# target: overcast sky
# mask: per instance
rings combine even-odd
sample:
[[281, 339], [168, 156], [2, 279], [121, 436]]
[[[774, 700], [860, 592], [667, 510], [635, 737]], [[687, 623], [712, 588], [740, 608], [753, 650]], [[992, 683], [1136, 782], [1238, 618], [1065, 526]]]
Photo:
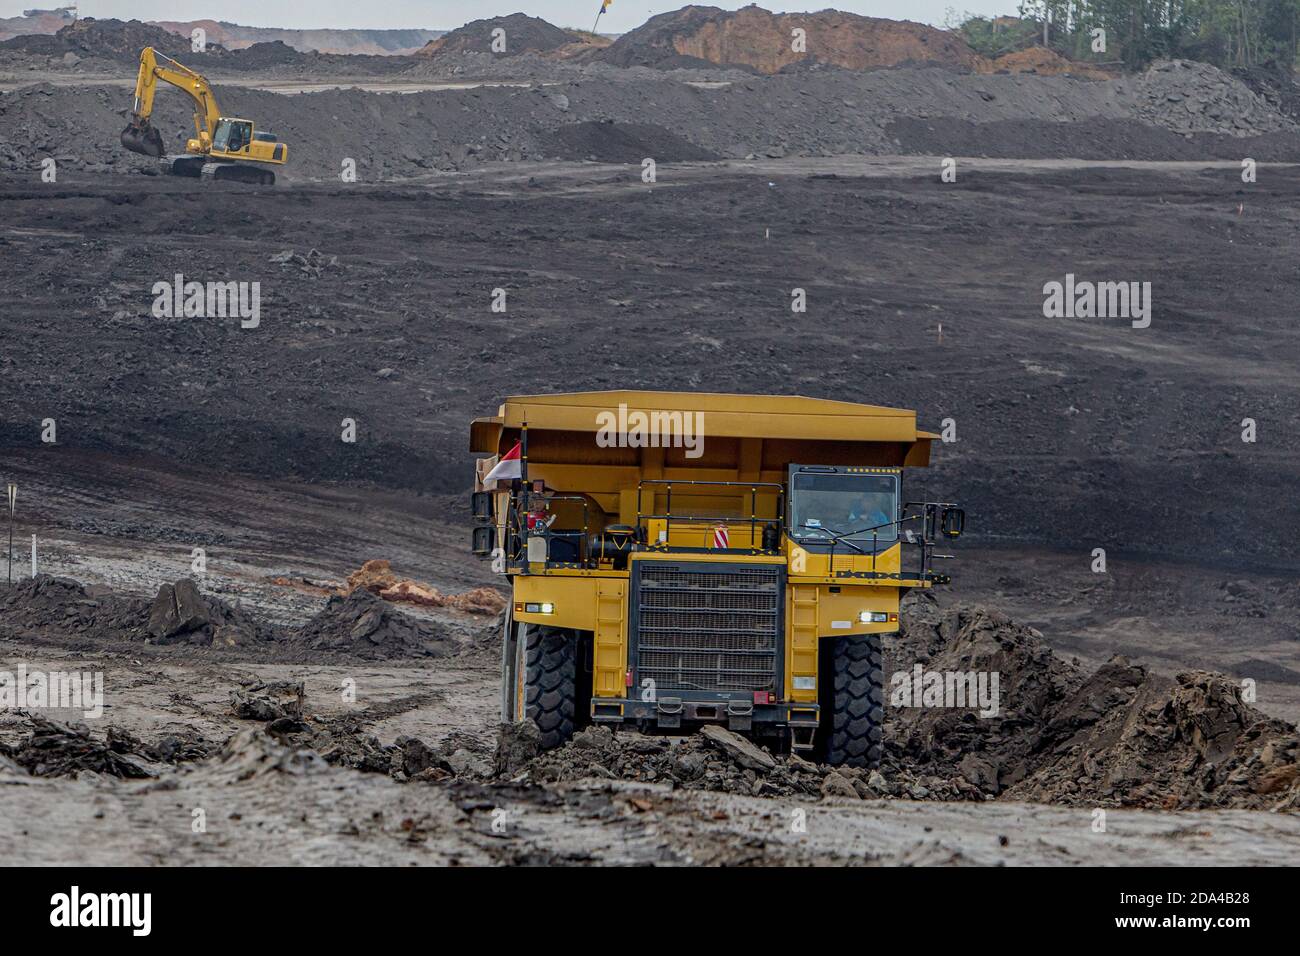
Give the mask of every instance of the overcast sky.
[[[187, 20], [208, 18], [247, 25], [298, 28], [413, 28], [452, 29], [474, 19], [524, 12], [560, 26], [590, 29], [601, 0], [408, 0], [383, 0], [365, 5], [354, 0], [82, 0], [78, 8], [82, 16], [150, 20]], [[865, 15], [914, 20], [941, 26], [949, 9], [979, 13], [1014, 13], [1018, 0], [846, 0], [803, 3], [796, 2], [758, 4], [781, 13], [833, 8]], [[686, 0], [615, 0], [600, 21], [600, 32], [624, 33], [656, 14], [680, 8]], [[0, 0], [0, 14], [17, 17], [23, 9], [58, 7], [62, 0]], [[709, 5], [736, 10], [747, 3], [720, 0]]]

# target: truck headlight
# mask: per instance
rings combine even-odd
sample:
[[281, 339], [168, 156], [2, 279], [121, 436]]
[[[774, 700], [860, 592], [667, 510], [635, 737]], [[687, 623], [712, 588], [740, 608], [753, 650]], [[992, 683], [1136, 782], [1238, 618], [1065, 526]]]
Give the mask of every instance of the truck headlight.
[[554, 611], [554, 604], [549, 602], [541, 603], [526, 603], [524, 609], [526, 613], [541, 614], [552, 614]]
[[864, 611], [859, 614], [859, 621], [862, 623], [886, 623], [889, 619], [889, 615], [885, 612]]

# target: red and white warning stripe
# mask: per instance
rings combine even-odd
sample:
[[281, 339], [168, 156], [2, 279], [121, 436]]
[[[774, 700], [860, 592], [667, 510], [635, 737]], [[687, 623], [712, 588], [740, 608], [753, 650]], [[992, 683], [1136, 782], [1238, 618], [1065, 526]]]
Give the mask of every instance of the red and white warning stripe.
[[722, 523], [713, 527], [712, 544], [711, 548], [718, 549], [725, 549], [729, 548], [729, 538], [727, 526]]

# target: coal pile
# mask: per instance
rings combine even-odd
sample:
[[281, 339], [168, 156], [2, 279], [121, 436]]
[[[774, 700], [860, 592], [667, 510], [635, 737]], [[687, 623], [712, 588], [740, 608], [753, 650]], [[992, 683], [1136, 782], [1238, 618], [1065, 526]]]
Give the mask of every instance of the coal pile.
[[1271, 136], [1232, 137], [1224, 134], [1204, 135], [1187, 134], [1133, 120], [1088, 119], [1069, 123], [1034, 120], [1002, 120], [980, 123], [957, 119], [901, 117], [889, 123], [884, 131], [906, 153], [1017, 159], [1048, 159], [1066, 156], [1085, 160], [1202, 161], [1209, 159], [1234, 159], [1247, 154], [1260, 161], [1292, 161], [1300, 152], [1300, 145]]
[[442, 657], [456, 652], [454, 640], [437, 625], [412, 618], [363, 588], [357, 588], [346, 596], [331, 596], [322, 610], [301, 628], [285, 637], [285, 643], [304, 649], [328, 651], [345, 651], [367, 660], [417, 656]]
[[[506, 16], [472, 21], [433, 40], [414, 55], [424, 57], [433, 57], [465, 53], [489, 53], [495, 56], [506, 57], [529, 53], [545, 53], [559, 49], [576, 41], [574, 35], [539, 18], [520, 13]], [[504, 50], [493, 50], [494, 33], [498, 30], [504, 31]]]
[[[903, 154], [1165, 159], [1253, 156], [1261, 160], [1289, 160], [1300, 154], [1296, 124], [1241, 82], [1211, 67], [1162, 71], [1105, 82], [1059, 76], [958, 74], [949, 69], [912, 67], [862, 72], [829, 68], [741, 78], [727, 86], [703, 89], [659, 75], [586, 79], [528, 88], [502, 86], [393, 95], [341, 89], [290, 96], [238, 86], [219, 88], [220, 102], [228, 112], [251, 116], [290, 145], [293, 158], [283, 172], [287, 178], [337, 178], [341, 157], [355, 158], [360, 179], [370, 183], [494, 163], [552, 158], [661, 159]], [[76, 88], [36, 84], [0, 96], [0, 167], [31, 173], [52, 156], [62, 168], [151, 174], [157, 167], [123, 148], [118, 140], [130, 94], [117, 87]], [[156, 102], [155, 119], [170, 152], [182, 152], [193, 127], [185, 97], [163, 96]]]
[[111, 589], [100, 586], [86, 586], [74, 580], [41, 574], [20, 581], [5, 591], [0, 591], [0, 628], [14, 633], [50, 630], [99, 638], [142, 639], [149, 610], [148, 600], [115, 594]]
[[287, 71], [315, 75], [386, 75], [409, 69], [411, 64], [405, 57], [361, 54], [345, 55], [301, 51], [279, 39], [256, 42], [237, 49], [229, 49], [209, 37], [202, 52], [194, 51], [187, 33], [174, 32], [156, 24], [132, 20], [86, 18], [67, 25], [53, 34], [19, 36], [0, 43], [0, 55], [11, 54], [15, 57], [48, 57], [73, 71], [90, 66], [101, 69], [117, 64], [128, 70], [138, 63], [141, 50], [147, 46], [200, 72], [215, 74], [248, 72], [283, 73]]
[[1278, 108], [1241, 81], [1209, 64], [1185, 60], [1172, 60], [1155, 63], [1131, 83], [1135, 112], [1138, 118], [1181, 134], [1208, 133], [1235, 136], [1257, 135], [1291, 128], [1293, 124]]
[[1300, 118], [1300, 89], [1296, 84], [1293, 71], [1280, 61], [1250, 68], [1236, 68], [1231, 74], [1271, 107], [1294, 121]]
[[[0, 49], [39, 55], [63, 56], [69, 53], [82, 57], [95, 57], [126, 62], [138, 62], [143, 47], [151, 47], [169, 56], [178, 56], [191, 52], [191, 44], [188, 39], [157, 26], [136, 20], [82, 18], [65, 26], [52, 35], [36, 34], [16, 37], [0, 44]], [[209, 44], [209, 51], [218, 52], [221, 48], [215, 44]]]

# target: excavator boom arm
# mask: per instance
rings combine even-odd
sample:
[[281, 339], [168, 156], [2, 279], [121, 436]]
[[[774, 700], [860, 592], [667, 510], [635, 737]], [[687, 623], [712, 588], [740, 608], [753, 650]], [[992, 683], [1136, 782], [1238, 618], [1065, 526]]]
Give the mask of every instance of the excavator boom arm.
[[211, 148], [213, 130], [220, 115], [212, 88], [203, 76], [166, 56], [158, 54], [152, 47], [146, 47], [141, 54], [130, 125], [122, 132], [122, 142], [128, 149], [148, 155], [161, 156], [163, 148], [160, 134], [151, 126], [150, 122], [158, 81], [163, 81], [186, 93], [193, 101], [195, 130], [204, 152]]

